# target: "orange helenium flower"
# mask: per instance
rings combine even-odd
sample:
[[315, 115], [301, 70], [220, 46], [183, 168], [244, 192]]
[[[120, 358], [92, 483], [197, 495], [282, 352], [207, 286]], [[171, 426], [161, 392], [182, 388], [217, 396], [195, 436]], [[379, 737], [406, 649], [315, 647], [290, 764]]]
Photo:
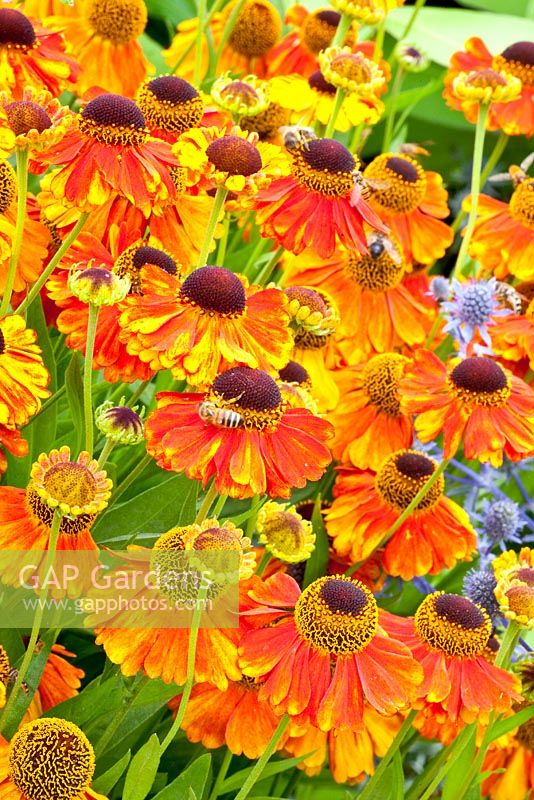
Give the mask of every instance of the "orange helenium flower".
[[58, 144], [38, 156], [38, 160], [46, 164], [61, 166], [51, 177], [49, 187], [54, 197], [85, 212], [101, 206], [117, 194], [126, 198], [148, 216], [153, 206], [164, 203], [176, 195], [170, 169], [179, 165], [168, 143], [150, 137], [141, 111], [133, 101], [116, 94], [101, 94], [89, 102], [78, 116], [77, 123]]
[[256, 218], [263, 236], [275, 239], [280, 245], [297, 254], [309, 247], [324, 259], [331, 256], [339, 242], [360, 252], [367, 253], [367, 244], [362, 225], [365, 221], [373, 228], [385, 232], [386, 228], [359, 191], [354, 188], [360, 162], [345, 146], [333, 139], [315, 139], [290, 151], [293, 158], [291, 175], [273, 181], [268, 189], [260, 191], [255, 200]]
[[269, 621], [269, 626], [250, 630], [244, 634], [239, 649], [241, 666], [245, 674], [265, 680], [259, 691], [259, 698], [269, 699], [278, 712], [287, 712], [303, 722], [310, 722], [325, 731], [335, 728], [362, 729], [364, 701], [388, 717], [411, 703], [421, 680], [421, 668], [411, 657], [407, 648], [394, 638], [384, 634], [376, 601], [364, 584], [339, 575], [317, 579], [302, 592], [295, 581], [285, 573], [278, 573], [261, 585], [257, 585], [248, 593], [256, 606], [250, 612], [265, 615]]
[[384, 184], [384, 188], [372, 188], [371, 203], [400, 242], [404, 251], [404, 255], [408, 263], [430, 264], [442, 256], [453, 241], [453, 231], [442, 220], [450, 215], [447, 203], [448, 194], [443, 187], [442, 178], [438, 173], [424, 170], [413, 157], [405, 154], [386, 153], [376, 157], [365, 169], [364, 174], [366, 179]]
[[489, 750], [481, 767], [481, 771], [488, 776], [482, 785], [483, 796], [488, 797], [492, 800], [515, 800], [520, 797], [528, 798], [534, 790], [534, 716], [519, 727], [511, 742], [507, 742], [503, 747], [498, 744]]
[[[307, 480], [319, 480], [331, 458], [327, 443], [333, 432], [330, 424], [303, 408], [286, 408], [275, 380], [263, 371], [241, 366], [226, 371], [217, 377], [206, 394], [164, 392], [157, 395], [158, 407], [147, 419], [145, 430], [148, 451], [162, 468], [178, 472], [185, 471], [188, 476], [202, 481], [204, 486], [213, 476], [218, 492], [240, 498], [267, 493], [274, 497], [289, 498], [292, 488], [304, 486]], [[199, 417], [199, 406], [205, 402], [214, 413], [214, 422]], [[227, 416], [230, 412], [239, 416]]]
[[4, 450], [19, 458], [23, 457], [28, 454], [29, 450], [27, 441], [23, 439], [19, 431], [15, 428], [10, 428], [4, 425], [0, 424], [0, 475], [7, 471], [8, 465], [7, 459]]
[[21, 100], [26, 86], [32, 86], [38, 89], [46, 89], [57, 98], [63, 90], [72, 90], [80, 70], [78, 64], [67, 55], [63, 36], [44, 27], [39, 23], [32, 20], [16, 9], [3, 7], [0, 11], [0, 89], [9, 92], [15, 100]]
[[[216, 748], [226, 745], [235, 756], [243, 754], [250, 759], [258, 759], [264, 752], [280, 720], [266, 700], [260, 701], [258, 694], [261, 684], [244, 676], [240, 681], [231, 681], [224, 691], [209, 683], [199, 683], [194, 686], [187, 707], [182, 726], [190, 742], [201, 742], [207, 748]], [[169, 704], [172, 709], [176, 710], [181, 700], [180, 696], [173, 699]], [[286, 737], [284, 735], [277, 744], [277, 749], [282, 749]]]
[[402, 413], [398, 388], [399, 382], [410, 362], [409, 358], [396, 353], [385, 353], [371, 358], [366, 364], [341, 369], [333, 374], [340, 391], [340, 401], [328, 417], [334, 426], [336, 432], [332, 447], [334, 457], [362, 469], [378, 470], [385, 459], [393, 452], [410, 446], [413, 439], [413, 424], [410, 416]]
[[236, 363], [267, 370], [283, 367], [289, 359], [293, 337], [288, 325], [287, 299], [279, 289], [249, 286], [247, 279], [222, 267], [206, 266], [193, 271], [183, 281], [148, 266], [142, 272], [142, 296], [129, 297], [124, 303], [120, 323], [123, 329], [122, 338], [130, 352], [155, 369], [170, 368], [177, 379], [185, 378], [193, 386], [207, 387], [222, 370]]
[[453, 108], [462, 108], [466, 116], [471, 122], [475, 123], [478, 115], [478, 103], [466, 104], [458, 101], [451, 89], [454, 80], [461, 72], [482, 71], [494, 71], [507, 73], [521, 80], [521, 92], [518, 98], [509, 102], [492, 102], [489, 107], [487, 127], [491, 130], [500, 129], [508, 135], [524, 135], [531, 136], [534, 132], [534, 42], [520, 41], [507, 47], [499, 54], [493, 56], [479, 37], [472, 37], [465, 42], [465, 51], [458, 51], [453, 54], [450, 67], [446, 76], [444, 97]]
[[388, 574], [401, 576], [406, 581], [416, 576], [439, 573], [443, 568], [452, 568], [458, 560], [467, 560], [476, 547], [476, 537], [466, 512], [443, 494], [444, 484], [443, 477], [437, 480], [415, 510], [402, 524], [388, 541], [389, 530], [436, 469], [436, 462], [414, 450], [401, 450], [390, 456], [376, 473], [343, 467], [334, 489], [334, 501], [326, 516], [327, 531], [332, 538], [335, 552], [342, 557], [349, 557], [352, 563], [367, 559], [379, 546], [386, 545], [381, 561]]
[[413, 618], [403, 619], [384, 613], [384, 626], [388, 632], [408, 645], [417, 661], [424, 669], [425, 677], [418, 694], [432, 703], [441, 703], [451, 721], [471, 723], [478, 719], [487, 723], [490, 712], [505, 713], [510, 710], [512, 703], [522, 699], [519, 693], [520, 683], [517, 677], [494, 665], [486, 658], [485, 651], [492, 629], [491, 620], [483, 608], [466, 598], [441, 592], [435, 592], [425, 598]]
[[12, 428], [25, 425], [41, 408], [41, 399], [51, 396], [47, 388], [50, 378], [48, 371], [44, 365], [40, 347], [36, 344], [37, 336], [33, 330], [27, 328], [23, 316], [12, 315], [0, 321], [0, 424]]
[[512, 460], [522, 460], [534, 451], [534, 392], [527, 384], [490, 358], [475, 356], [462, 359], [453, 359], [447, 367], [431, 352], [422, 350], [415, 353], [412, 365], [400, 383], [401, 406], [405, 413], [416, 414], [415, 431], [422, 442], [429, 442], [442, 432], [444, 436], [444, 458], [452, 458], [462, 442], [466, 458], [489, 462], [495, 467], [502, 465], [503, 453]]

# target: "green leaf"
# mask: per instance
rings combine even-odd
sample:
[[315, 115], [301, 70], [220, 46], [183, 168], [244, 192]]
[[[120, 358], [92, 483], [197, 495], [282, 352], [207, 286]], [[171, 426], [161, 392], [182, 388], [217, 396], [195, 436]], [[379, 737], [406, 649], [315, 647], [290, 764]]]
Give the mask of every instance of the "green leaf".
[[121, 759], [103, 774], [93, 780], [92, 787], [96, 792], [106, 795], [110, 792], [122, 776], [131, 759], [131, 750], [128, 750]]
[[534, 717], [534, 706], [531, 705], [508, 718], [498, 721], [493, 725], [491, 733], [491, 742], [509, 732], [515, 728], [523, 724], [533, 717]]
[[472, 8], [476, 8], [501, 14], [509, 14], [526, 18], [530, 0], [458, 0], [460, 5]]
[[[480, 37], [492, 53], [498, 53], [519, 39], [526, 40], [534, 40], [534, 19], [523, 19], [520, 24], [520, 36], [517, 16], [506, 14], [481, 14], [477, 11], [452, 8], [423, 7], [420, 11], [409, 35], [409, 40], [427, 53], [432, 60], [447, 67], [454, 51], [463, 50], [465, 41], [473, 35]], [[413, 11], [412, 7], [395, 8], [386, 18], [386, 31], [396, 39], [402, 36]]]
[[174, 780], [164, 789], [155, 796], [152, 800], [176, 800], [187, 795], [188, 789], [190, 794], [196, 800], [201, 800], [205, 791], [211, 771], [211, 754], [203, 754], [191, 764]]
[[162, 49], [161, 45], [146, 34], [144, 33], [138, 38], [145, 56], [154, 66], [159, 74], [168, 72], [168, 68], [162, 55]]
[[185, 500], [188, 510], [191, 502], [189, 495], [191, 488], [189, 479], [183, 475], [173, 475], [163, 480], [159, 484], [116, 506], [100, 517], [92, 531], [95, 541], [100, 544], [112, 544], [116, 545], [120, 542], [127, 542], [137, 533], [152, 534], [155, 538], [175, 525], [182, 511], [182, 504]]
[[25, 649], [21, 631], [16, 629], [0, 629], [0, 643], [6, 651], [11, 665], [23, 657]]
[[160, 744], [156, 734], [152, 734], [150, 738], [140, 749], [131, 760], [125, 780], [123, 795], [123, 800], [145, 800], [151, 789], [158, 770], [160, 759]]
[[167, 20], [172, 24], [176, 25], [183, 20], [193, 18], [197, 16], [197, 8], [195, 0], [180, 0], [180, 2], [169, 2], [169, 0], [146, 0], [147, 9], [150, 17]]
[[[40, 637], [42, 644], [38, 652], [34, 654], [25, 677], [25, 682], [29, 690], [28, 692], [20, 691], [16, 698], [8, 724], [3, 731], [4, 736], [9, 739], [15, 732], [30, 704], [40, 682], [49, 656], [57, 635], [57, 631], [48, 631]], [[20, 662], [15, 665], [20, 668]]]
[[73, 450], [76, 454], [80, 450], [84, 425], [83, 398], [83, 382], [81, 370], [82, 361], [79, 352], [74, 352], [65, 373], [65, 385], [70, 414], [71, 423], [75, 433], [75, 437], [72, 442]]
[[[291, 758], [268, 763], [258, 779], [258, 782], [288, 770], [300, 763], [316, 751], [311, 751], [299, 757]], [[246, 769], [241, 770], [225, 780], [220, 790], [221, 795], [228, 793], [240, 788], [254, 767], [254, 765]]]
[[312, 528], [316, 537], [315, 548], [307, 562], [303, 582], [303, 588], [307, 587], [308, 585], [321, 576], [325, 574], [329, 556], [329, 545], [325, 527], [321, 510], [321, 495], [319, 494], [316, 499], [312, 515]]
[[174, 525], [187, 525], [194, 522], [196, 515], [197, 501], [200, 485], [199, 481], [189, 481], [189, 487], [180, 500], [180, 509]]
[[[57, 389], [57, 383], [56, 366], [53, 347], [50, 338], [49, 329], [44, 314], [40, 297], [38, 302], [33, 302], [28, 311], [27, 322], [29, 327], [36, 331], [44, 362], [51, 376], [49, 388], [52, 393]], [[32, 433], [32, 441], [30, 449], [30, 458], [32, 464], [41, 452], [50, 450], [54, 446], [56, 435], [57, 407], [54, 403], [50, 408], [39, 414], [31, 423]]]
[[462, 750], [447, 773], [443, 786], [441, 800], [456, 800], [458, 793], [458, 789], [462, 784], [471, 765], [474, 757], [476, 738], [474, 734], [466, 741]]

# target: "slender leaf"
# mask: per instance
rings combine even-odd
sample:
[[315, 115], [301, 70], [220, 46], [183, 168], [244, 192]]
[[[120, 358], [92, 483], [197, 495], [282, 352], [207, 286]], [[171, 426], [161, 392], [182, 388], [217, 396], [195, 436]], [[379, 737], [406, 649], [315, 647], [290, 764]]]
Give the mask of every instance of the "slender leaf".
[[159, 767], [160, 757], [160, 744], [156, 734], [153, 734], [148, 740], [133, 757], [130, 763], [126, 777], [123, 794], [123, 800], [144, 800], [150, 792]]
[[[312, 751], [299, 757], [291, 758], [273, 762], [267, 764], [258, 780], [260, 781], [288, 770], [300, 763], [311, 755], [316, 751]], [[241, 787], [247, 777], [255, 766], [253, 766], [235, 773], [225, 780], [221, 788], [221, 794], [225, 794], [233, 791]]]
[[491, 731], [492, 735], [491, 742], [502, 736], [531, 719], [534, 715], [534, 706], [530, 705], [529, 707], [523, 709], [512, 716], [499, 721], [494, 724]]
[[316, 537], [315, 548], [307, 562], [306, 565], [303, 583], [303, 589], [322, 575], [324, 576], [329, 556], [329, 545], [325, 527], [321, 510], [321, 495], [319, 494], [316, 499], [312, 515], [312, 528]]
[[81, 370], [82, 361], [79, 353], [74, 352], [65, 373], [65, 382], [66, 392], [70, 413], [73, 430], [72, 441], [72, 446], [75, 453], [80, 450], [84, 425], [83, 398], [83, 382]]
[[211, 772], [211, 754], [203, 754], [191, 764], [174, 780], [164, 789], [155, 796], [152, 800], [176, 800], [179, 798], [187, 796], [187, 792], [193, 792], [193, 797], [197, 800], [201, 800], [205, 792]]
[[131, 752], [129, 749], [126, 754], [109, 769], [103, 774], [93, 780], [92, 787], [95, 791], [106, 795], [110, 792], [122, 776], [126, 769], [131, 759]]

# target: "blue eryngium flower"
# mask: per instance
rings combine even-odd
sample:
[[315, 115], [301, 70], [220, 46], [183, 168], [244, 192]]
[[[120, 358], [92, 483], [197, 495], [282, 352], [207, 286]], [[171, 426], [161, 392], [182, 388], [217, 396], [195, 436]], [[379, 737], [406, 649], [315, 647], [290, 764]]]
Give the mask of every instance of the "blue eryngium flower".
[[451, 299], [441, 303], [441, 311], [447, 321], [443, 331], [450, 333], [458, 342], [460, 346], [460, 354], [465, 356], [467, 345], [471, 343], [477, 330], [485, 346], [475, 345], [474, 350], [480, 354], [492, 355], [491, 339], [488, 327], [494, 324], [495, 318], [505, 316], [511, 313], [510, 309], [501, 307], [497, 293], [496, 278], [482, 281], [470, 280], [462, 283], [455, 279], [451, 283]]
[[464, 578], [463, 585], [463, 593], [472, 601], [480, 605], [486, 610], [493, 622], [500, 614], [498, 603], [494, 593], [497, 582], [494, 574], [491, 568], [487, 568], [473, 569], [467, 572]]

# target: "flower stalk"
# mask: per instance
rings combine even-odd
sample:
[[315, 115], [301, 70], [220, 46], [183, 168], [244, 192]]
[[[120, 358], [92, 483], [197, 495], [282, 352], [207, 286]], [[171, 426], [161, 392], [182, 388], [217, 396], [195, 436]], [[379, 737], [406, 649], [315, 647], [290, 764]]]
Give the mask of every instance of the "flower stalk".
[[9, 309], [21, 250], [26, 213], [28, 174], [28, 164], [29, 152], [27, 147], [17, 149], [16, 154], [17, 175], [18, 187], [17, 207], [16, 224], [9, 267], [4, 294], [0, 307], [0, 318], [4, 317]]
[[219, 185], [216, 192], [209, 220], [207, 225], [206, 232], [199, 254], [197, 263], [197, 267], [202, 267], [206, 265], [208, 256], [213, 240], [216, 227], [220, 216], [223, 211], [224, 203], [229, 190]]

